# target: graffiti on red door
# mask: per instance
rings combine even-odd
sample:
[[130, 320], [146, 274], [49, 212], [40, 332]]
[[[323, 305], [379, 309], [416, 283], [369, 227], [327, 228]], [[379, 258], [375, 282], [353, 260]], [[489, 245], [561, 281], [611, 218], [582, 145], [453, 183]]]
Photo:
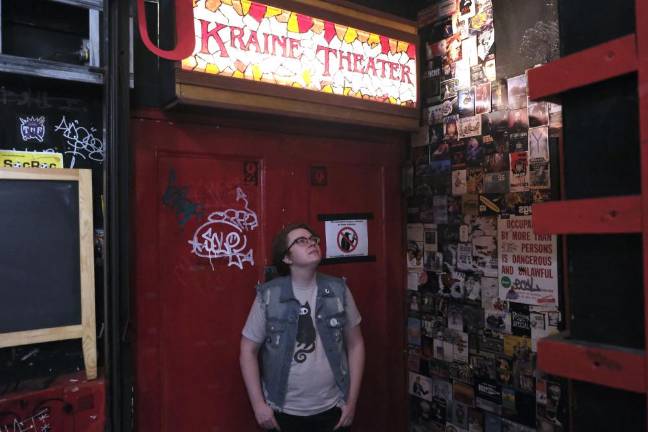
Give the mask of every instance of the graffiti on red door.
[[193, 217], [200, 218], [203, 214], [203, 210], [201, 205], [192, 201], [188, 197], [188, 187], [178, 185], [176, 182], [176, 174], [174, 169], [169, 170], [168, 185], [162, 197], [162, 203], [166, 206], [172, 208], [176, 213], [179, 218], [178, 224], [182, 227]]
[[49, 420], [50, 416], [49, 412], [50, 412], [49, 408], [43, 408], [35, 414], [28, 418], [24, 419], [15, 418], [11, 424], [0, 425], [0, 432], [15, 432], [32, 431], [49, 432], [51, 428]]
[[209, 259], [213, 271], [214, 269], [213, 259], [228, 258], [228, 267], [235, 266], [242, 270], [245, 262], [254, 267], [254, 251], [248, 244], [247, 232], [254, 230], [258, 227], [258, 218], [256, 212], [250, 209], [247, 196], [239, 186], [236, 191], [236, 202], [242, 201], [243, 205], [242, 209], [231, 208], [226, 210], [213, 212], [208, 216], [207, 221], [196, 230], [192, 239], [187, 242], [192, 246], [191, 252], [197, 256]]

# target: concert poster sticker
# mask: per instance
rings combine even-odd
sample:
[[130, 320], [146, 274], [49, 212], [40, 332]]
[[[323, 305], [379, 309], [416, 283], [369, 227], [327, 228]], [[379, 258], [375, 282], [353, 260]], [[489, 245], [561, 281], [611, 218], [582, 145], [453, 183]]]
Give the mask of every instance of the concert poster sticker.
[[[407, 265], [409, 271], [419, 271], [423, 269], [424, 240], [425, 236], [424, 225], [419, 223], [407, 224], [407, 240], [408, 244], [407, 249]], [[327, 238], [327, 245], [328, 243], [328, 237]], [[326, 235], [328, 236], [328, 230]]]
[[547, 126], [549, 122], [549, 115], [547, 102], [541, 101], [533, 101], [528, 99], [527, 103], [527, 107], [530, 127], [534, 127]]
[[563, 124], [562, 119], [562, 105], [549, 102], [548, 103], [549, 126], [553, 128], [562, 128]]
[[465, 20], [472, 17], [476, 15], [476, 6], [474, 0], [460, 0], [459, 5], [460, 19]]
[[532, 305], [558, 306], [557, 243], [557, 237], [553, 235], [540, 235], [533, 232], [531, 216], [512, 216], [508, 218], [498, 217], [499, 293], [499, 299]]
[[458, 88], [469, 88], [471, 85], [470, 77], [471, 79], [471, 66], [468, 59], [463, 59], [455, 62], [455, 73], [454, 77], [458, 82]]
[[474, 87], [458, 90], [459, 108], [459, 116], [464, 117], [475, 116], [475, 96]]
[[481, 125], [482, 127], [481, 119], [481, 115], [476, 115], [478, 116], [473, 116], [461, 118], [459, 120], [458, 127], [459, 125], [458, 138], [465, 138], [482, 135]]
[[530, 161], [537, 162], [541, 161], [544, 162], [548, 162], [550, 158], [549, 145], [548, 140], [549, 134], [548, 127], [544, 126], [545, 127], [536, 127], [530, 128], [528, 132], [529, 150], [529, 157]]
[[335, 221], [325, 221], [326, 245], [326, 258], [335, 258], [357, 256], [368, 256], [368, 239], [367, 220], [335, 220]]
[[493, 54], [495, 41], [495, 34], [493, 25], [489, 24], [488, 26], [485, 26], [478, 36], [477, 45], [478, 55], [480, 60], [485, 61], [488, 56]]
[[467, 168], [466, 161], [466, 143], [464, 139], [453, 141], [450, 144], [450, 150], [451, 166], [452, 170], [458, 170]]
[[529, 190], [529, 181], [528, 158], [528, 153], [524, 151], [520, 152], [513, 152], [509, 153], [510, 161], [510, 171], [509, 175], [510, 185], [510, 192], [524, 192]]
[[513, 77], [507, 79], [508, 101], [510, 110], [515, 110], [527, 107], [527, 78], [525, 74], [521, 74], [521, 75]]
[[456, 170], [452, 171], [452, 195], [456, 196], [460, 196], [467, 193], [466, 172], [465, 168], [460, 170]]
[[426, 124], [429, 125], [439, 124], [443, 123], [443, 119], [446, 114], [445, 112], [447, 109], [447, 105], [443, 104], [439, 104], [437, 105], [429, 106], [424, 109], [424, 115], [426, 120]]
[[430, 401], [432, 400], [432, 378], [422, 375], [411, 372], [409, 372], [409, 393], [414, 396]]
[[441, 91], [442, 99], [445, 100], [453, 98], [457, 96], [458, 89], [458, 80], [454, 79], [448, 79], [440, 83], [441, 87]]
[[508, 89], [506, 80], [500, 80], [491, 83], [491, 99], [492, 111], [503, 111], [508, 109]]
[[495, 54], [491, 53], [486, 56], [484, 61], [483, 68], [484, 74], [487, 80], [491, 82], [496, 81], [496, 67]]
[[480, 84], [475, 87], [475, 114], [483, 114], [491, 112], [491, 82]]
[[[487, 78], [482, 64], [478, 64], [471, 67], [471, 84], [476, 85], [482, 84], [488, 82], [488, 78]], [[490, 106], [490, 101], [489, 104]]]
[[478, 56], [477, 41], [477, 36], [470, 36], [462, 39], [462, 60], [467, 62], [469, 66], [473, 66], [478, 64], [479, 60]]
[[550, 186], [550, 165], [549, 161], [550, 157], [548, 139], [548, 126], [529, 128], [529, 185], [530, 189], [548, 189]]
[[438, 250], [437, 226], [433, 224], [423, 224], [424, 230], [424, 266], [425, 270], [432, 271], [435, 266], [434, 262], [436, 258]]

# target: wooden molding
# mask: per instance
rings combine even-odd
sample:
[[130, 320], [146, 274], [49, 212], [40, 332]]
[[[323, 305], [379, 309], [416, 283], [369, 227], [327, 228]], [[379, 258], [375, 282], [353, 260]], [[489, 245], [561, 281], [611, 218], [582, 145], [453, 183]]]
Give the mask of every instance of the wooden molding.
[[316, 101], [292, 100], [280, 97], [255, 94], [201, 86], [177, 83], [176, 88], [177, 102], [185, 104], [199, 105], [226, 108], [244, 111], [260, 112], [329, 121], [362, 125], [391, 129], [409, 131], [416, 131], [419, 126], [418, 111], [413, 108], [405, 111], [405, 115], [396, 115], [369, 111], [351, 107], [325, 105]]
[[279, 8], [304, 14], [316, 18], [329, 20], [339, 24], [349, 26], [360, 30], [369, 31], [408, 42], [414, 42], [417, 38], [418, 30], [416, 22], [385, 13], [376, 11], [357, 5], [338, 0], [260, 0], [260, 3], [271, 5]]
[[0, 168], [0, 178], [4, 179], [27, 180], [50, 180], [79, 181], [79, 170], [73, 169], [65, 169], [67, 170], [55, 169], [29, 168]]
[[269, 96], [286, 100], [296, 100], [310, 102], [338, 107], [352, 108], [367, 111], [418, 118], [420, 109], [414, 106], [410, 107], [374, 101], [366, 100], [359, 98], [340, 95], [299, 88], [292, 87], [245, 79], [214, 75], [202, 72], [194, 72], [183, 70], [176, 70], [176, 83], [234, 91], [240, 93], [246, 93]]
[[69, 326], [34, 330], [15, 332], [2, 334], [0, 338], [0, 348], [39, 343], [58, 340], [64, 340], [81, 338], [83, 334], [83, 329], [81, 325]]
[[88, 379], [95, 379], [97, 374], [96, 329], [94, 259], [94, 243], [92, 197], [92, 175], [90, 170], [79, 170], [79, 213], [81, 294], [82, 326], [83, 330], [82, 337], [83, 356]]

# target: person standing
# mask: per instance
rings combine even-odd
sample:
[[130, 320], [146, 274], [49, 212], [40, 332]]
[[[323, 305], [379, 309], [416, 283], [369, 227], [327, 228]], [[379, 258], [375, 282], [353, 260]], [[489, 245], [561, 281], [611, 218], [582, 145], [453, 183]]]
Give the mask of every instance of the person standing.
[[360, 325], [361, 318], [350, 291], [342, 279], [318, 273], [317, 269], [321, 259], [320, 239], [307, 224], [291, 224], [282, 229], [274, 239], [272, 248], [273, 262], [282, 276], [257, 287], [257, 294], [242, 332], [240, 351], [240, 367], [257, 423], [263, 428], [285, 432], [316, 432], [349, 431], [354, 418], [364, 369], [365, 351]]

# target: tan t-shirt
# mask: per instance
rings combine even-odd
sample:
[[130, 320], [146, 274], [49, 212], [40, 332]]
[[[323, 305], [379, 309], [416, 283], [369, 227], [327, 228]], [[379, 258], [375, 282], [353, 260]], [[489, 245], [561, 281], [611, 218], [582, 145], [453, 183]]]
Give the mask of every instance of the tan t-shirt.
[[[297, 339], [291, 363], [283, 412], [293, 415], [305, 416], [312, 415], [325, 411], [339, 404], [343, 396], [337, 386], [316, 327], [314, 318], [317, 292], [316, 284], [302, 287], [293, 285], [293, 292], [295, 297], [301, 305], [298, 326]], [[266, 337], [265, 329], [266, 319], [261, 300], [257, 296], [242, 332], [243, 336], [262, 345]], [[350, 290], [347, 287], [345, 300], [346, 306], [347, 323], [345, 329], [353, 328], [361, 322], [361, 318]]]

